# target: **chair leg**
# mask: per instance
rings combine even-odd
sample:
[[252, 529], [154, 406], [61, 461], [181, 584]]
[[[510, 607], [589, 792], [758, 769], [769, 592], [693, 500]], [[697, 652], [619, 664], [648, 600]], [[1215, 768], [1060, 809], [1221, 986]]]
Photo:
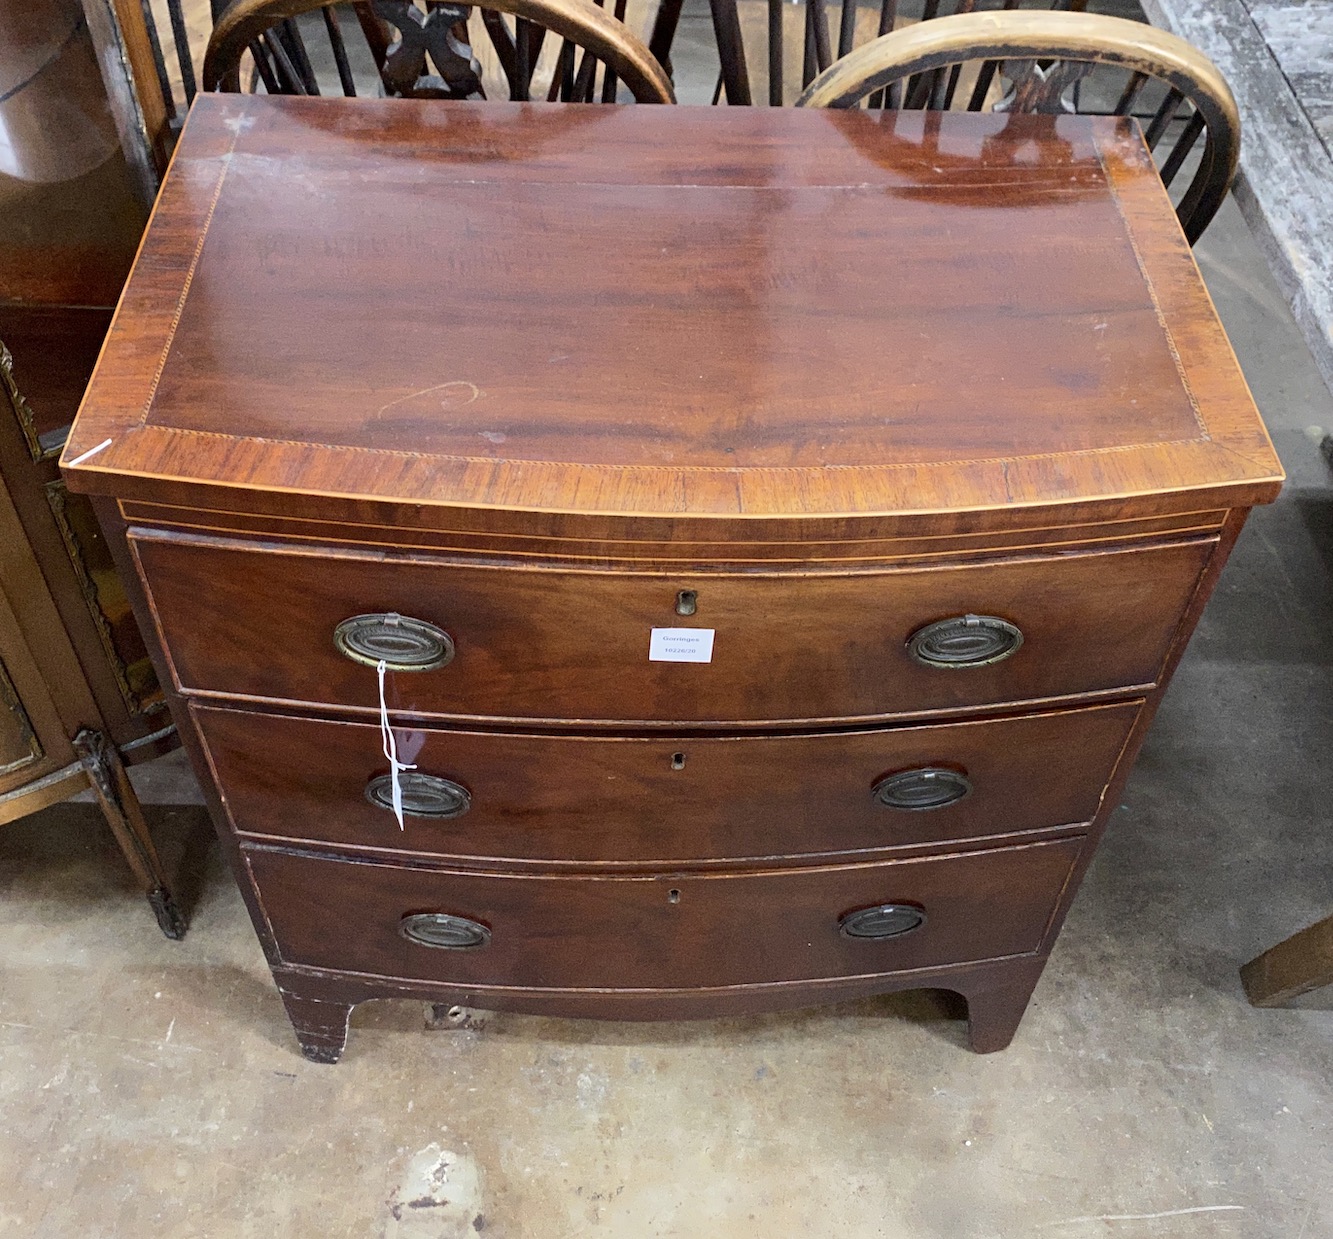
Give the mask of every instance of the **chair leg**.
[[148, 830], [142, 808], [115, 746], [100, 732], [86, 727], [74, 737], [73, 746], [87, 775], [100, 808], [128, 863], [143, 886], [160, 928], [168, 939], [180, 940], [186, 932], [186, 922], [167, 884], [165, 872]]
[[721, 74], [724, 83], [727, 103], [733, 106], [750, 106], [752, 102], [741, 25], [735, 0], [710, 0], [713, 25], [721, 63]]
[[1333, 916], [1330, 916], [1270, 948], [1243, 966], [1240, 973], [1245, 992], [1251, 1004], [1257, 1007], [1273, 1007], [1313, 990], [1333, 983]]
[[669, 75], [674, 77], [671, 62], [671, 51], [683, 5], [683, 0], [661, 0], [656, 15], [649, 41], [649, 49]]

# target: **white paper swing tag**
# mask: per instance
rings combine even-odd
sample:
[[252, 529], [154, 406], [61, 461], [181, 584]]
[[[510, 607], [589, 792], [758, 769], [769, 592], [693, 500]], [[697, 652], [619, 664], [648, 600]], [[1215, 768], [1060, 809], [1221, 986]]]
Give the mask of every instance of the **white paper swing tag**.
[[399, 763], [397, 756], [397, 745], [393, 730], [389, 722], [385, 692], [386, 661], [380, 660], [377, 666], [381, 736], [384, 755], [390, 764], [392, 808], [401, 831], [405, 830], [400, 772], [415, 769], [415, 765]]

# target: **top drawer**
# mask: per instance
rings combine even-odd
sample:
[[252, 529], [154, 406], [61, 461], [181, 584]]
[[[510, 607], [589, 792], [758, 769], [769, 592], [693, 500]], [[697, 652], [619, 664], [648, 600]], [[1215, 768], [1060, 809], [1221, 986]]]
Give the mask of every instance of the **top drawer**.
[[[385, 689], [391, 711], [419, 717], [672, 724], [873, 719], [1042, 700], [1153, 684], [1215, 539], [1133, 549], [846, 574], [666, 574], [487, 566], [435, 558], [218, 539], [137, 529], [128, 534], [181, 691], [369, 710], [378, 708], [376, 671], [340, 653], [333, 636], [340, 623], [359, 614], [393, 613], [426, 621], [450, 637], [454, 656], [434, 670], [392, 673]], [[993, 617], [1004, 624], [969, 632], [1021, 643], [998, 661], [940, 667], [909, 647], [928, 625], [967, 615]], [[704, 628], [714, 633], [710, 662], [650, 662], [650, 635], [654, 628]]]

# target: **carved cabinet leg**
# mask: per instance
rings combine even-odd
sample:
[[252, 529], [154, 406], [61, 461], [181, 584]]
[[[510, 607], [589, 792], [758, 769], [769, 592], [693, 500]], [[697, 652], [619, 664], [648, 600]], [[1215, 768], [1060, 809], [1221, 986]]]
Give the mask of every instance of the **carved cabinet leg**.
[[344, 1001], [313, 997], [294, 991], [290, 977], [279, 978], [279, 987], [285, 1007], [303, 1055], [309, 1061], [326, 1064], [338, 1063], [346, 1045], [351, 1011], [354, 1004]]
[[185, 918], [167, 884], [165, 872], [149, 832], [142, 808], [115, 746], [101, 732], [85, 728], [73, 738], [73, 746], [88, 777], [97, 801], [128, 863], [143, 886], [160, 928], [169, 939], [180, 940], [188, 927]]
[[1032, 962], [1024, 961], [1010, 966], [1003, 974], [976, 987], [962, 990], [968, 1006], [969, 1042], [972, 1049], [979, 1054], [996, 1052], [1007, 1048], [1013, 1039], [1045, 964], [1045, 959]]

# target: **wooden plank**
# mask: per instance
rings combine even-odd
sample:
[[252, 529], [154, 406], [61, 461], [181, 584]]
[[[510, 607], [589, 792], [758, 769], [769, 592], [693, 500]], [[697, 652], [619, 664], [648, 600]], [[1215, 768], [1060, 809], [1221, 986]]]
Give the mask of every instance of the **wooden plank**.
[[1240, 169], [1234, 191], [1236, 199], [1289, 304], [1326, 383], [1333, 389], [1333, 189], [1333, 158], [1242, 0], [1142, 0], [1150, 21], [1189, 40], [1216, 63], [1235, 93], [1242, 120]]
[[1333, 144], [1333, 8], [1324, 0], [1250, 0], [1249, 6], [1252, 17], [1305, 111], [1327, 146]]
[[1333, 983], [1333, 915], [1277, 944], [1240, 969], [1243, 984], [1250, 1003], [1260, 1007], [1274, 1007], [1313, 990]]

